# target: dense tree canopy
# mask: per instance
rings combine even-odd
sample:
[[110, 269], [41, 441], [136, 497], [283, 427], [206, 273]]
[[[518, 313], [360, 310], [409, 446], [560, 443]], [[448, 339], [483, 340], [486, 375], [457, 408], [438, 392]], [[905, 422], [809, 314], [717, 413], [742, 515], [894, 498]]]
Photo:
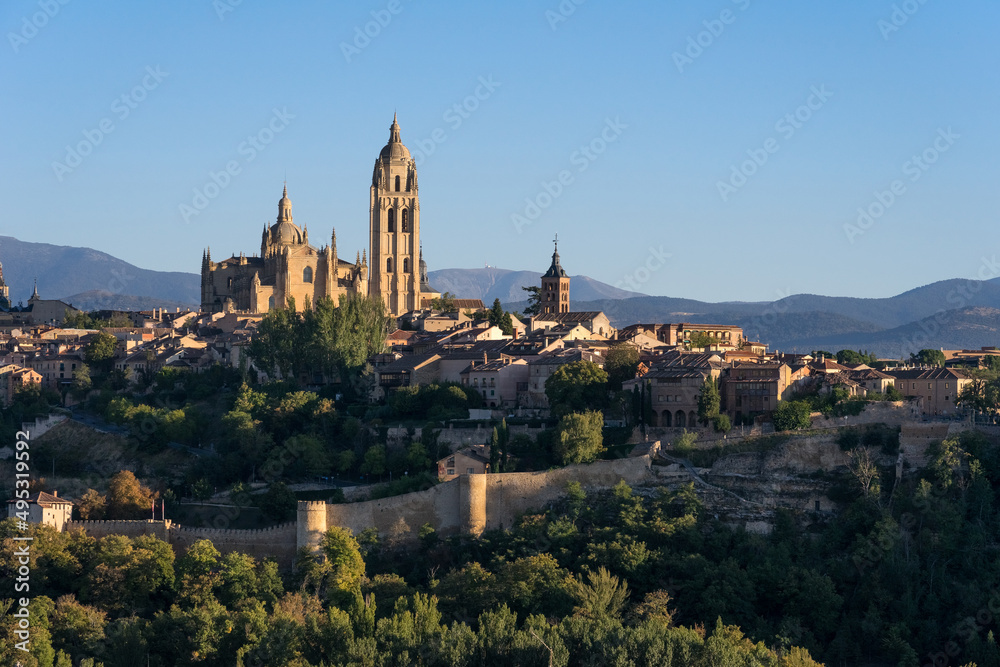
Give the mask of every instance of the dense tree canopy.
[[376, 297], [341, 295], [339, 305], [335, 305], [327, 296], [317, 300], [315, 306], [299, 313], [292, 298], [287, 308], [279, 308], [271, 311], [261, 320], [249, 350], [250, 356], [259, 367], [269, 372], [294, 381], [302, 375], [320, 372], [330, 376], [338, 373], [345, 379], [358, 374], [371, 356], [384, 350], [390, 323], [381, 300]]
[[935, 366], [944, 366], [946, 359], [945, 355], [941, 350], [933, 349], [923, 349], [918, 352], [910, 355], [912, 363]]
[[565, 414], [603, 408], [607, 401], [607, 373], [591, 361], [583, 361], [571, 362], [558, 367], [546, 381], [545, 391], [553, 415], [560, 417]]
[[603, 415], [598, 411], [587, 411], [582, 413], [572, 413], [565, 415], [561, 418], [557, 429], [558, 437], [556, 444], [556, 451], [557, 459], [564, 465], [575, 463], [590, 463], [597, 459], [604, 450], [603, 439]]
[[608, 387], [613, 391], [620, 390], [624, 381], [634, 379], [637, 374], [639, 363], [639, 353], [637, 348], [628, 344], [619, 344], [613, 346], [609, 349], [605, 358], [604, 369], [608, 376]]
[[809, 403], [805, 401], [782, 401], [775, 410], [773, 414], [774, 427], [776, 431], [782, 431], [802, 429], [808, 429], [811, 425], [811, 421], [810, 417], [811, 407]]
[[698, 402], [698, 418], [705, 424], [719, 416], [721, 402], [721, 398], [718, 386], [714, 378], [709, 375], [704, 381], [699, 391]]

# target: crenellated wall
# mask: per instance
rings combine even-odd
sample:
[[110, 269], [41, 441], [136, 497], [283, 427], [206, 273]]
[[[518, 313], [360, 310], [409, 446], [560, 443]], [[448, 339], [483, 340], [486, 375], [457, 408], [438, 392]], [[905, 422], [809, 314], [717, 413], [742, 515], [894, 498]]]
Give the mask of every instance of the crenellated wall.
[[382, 538], [393, 544], [415, 540], [422, 525], [429, 524], [440, 534], [445, 536], [463, 533], [478, 535], [484, 530], [510, 528], [519, 514], [543, 508], [563, 495], [568, 482], [577, 481], [587, 490], [607, 489], [624, 480], [631, 485], [656, 482], [657, 477], [651, 473], [649, 456], [576, 465], [544, 472], [461, 475], [457, 478], [426, 490], [389, 498], [346, 504], [326, 505], [326, 524], [318, 525], [315, 503], [299, 502], [300, 544], [305, 545], [301, 526], [307, 519], [313, 527], [311, 531], [323, 532], [327, 526], [336, 525], [349, 528], [356, 534], [365, 529], [374, 528]]
[[387, 544], [396, 545], [415, 540], [422, 526], [429, 524], [440, 534], [445, 536], [463, 533], [477, 535], [488, 529], [510, 528], [519, 514], [543, 508], [563, 495], [567, 482], [576, 481], [589, 490], [610, 488], [623, 479], [630, 484], [650, 483], [657, 479], [650, 471], [649, 456], [579, 465], [543, 472], [464, 475], [425, 490], [389, 498], [353, 503], [329, 504], [319, 501], [299, 501], [297, 522], [256, 530], [219, 529], [181, 526], [169, 520], [109, 521], [79, 521], [66, 523], [66, 530], [83, 529], [96, 538], [115, 534], [133, 537], [150, 534], [170, 544], [179, 556], [199, 539], [210, 539], [221, 553], [236, 551], [246, 553], [260, 559], [272, 557], [284, 568], [292, 567], [298, 547], [318, 548], [323, 534], [329, 526], [337, 525], [351, 529], [356, 534], [373, 527]]
[[185, 527], [168, 520], [105, 520], [101, 521], [72, 521], [65, 524], [64, 530], [84, 529], [90, 536], [101, 538], [111, 535], [122, 535], [133, 538], [144, 535], [152, 535], [172, 546], [177, 555], [182, 555], [196, 540], [209, 539], [221, 553], [238, 552], [245, 553], [260, 559], [275, 558], [281, 567], [292, 567], [297, 546], [295, 521], [268, 528], [255, 530], [218, 529], [198, 527]]

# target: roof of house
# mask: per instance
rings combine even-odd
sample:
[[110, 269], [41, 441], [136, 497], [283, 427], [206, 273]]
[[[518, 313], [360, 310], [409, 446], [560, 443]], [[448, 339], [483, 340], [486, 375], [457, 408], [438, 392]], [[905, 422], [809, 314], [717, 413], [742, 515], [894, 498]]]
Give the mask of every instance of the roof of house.
[[892, 379], [892, 376], [875, 369], [867, 368], [864, 369], [848, 371], [848, 376], [852, 379], [857, 381], [872, 380], [881, 379], [879, 380]]
[[561, 365], [578, 361], [592, 361], [602, 366], [604, 359], [598, 354], [584, 348], [565, 348], [544, 353], [535, 358], [527, 362], [532, 365]]
[[637, 380], [658, 379], [670, 379], [693, 378], [703, 379], [706, 375], [707, 370], [698, 370], [692, 367], [656, 367], [648, 372]]
[[887, 371], [888, 375], [897, 379], [910, 380], [926, 380], [949, 379], [966, 379], [970, 376], [960, 371], [952, 368], [935, 368], [931, 369], [908, 369]]
[[459, 454], [463, 455], [480, 462], [488, 465], [490, 462], [489, 458], [490, 452], [490, 448], [485, 445], [481, 445], [477, 446], [469, 447], [457, 451], [438, 460], [439, 463]]
[[[61, 498], [56, 495], [43, 492], [38, 492], [31, 495], [26, 499], [29, 504], [36, 504], [45, 507], [50, 507], [59, 504], [75, 504], [67, 498]], [[8, 504], [17, 502], [17, 499], [9, 499]]]
[[533, 319], [537, 321], [567, 323], [573, 323], [588, 322], [602, 315], [602, 311], [579, 311], [575, 312], [551, 313], [536, 315]]

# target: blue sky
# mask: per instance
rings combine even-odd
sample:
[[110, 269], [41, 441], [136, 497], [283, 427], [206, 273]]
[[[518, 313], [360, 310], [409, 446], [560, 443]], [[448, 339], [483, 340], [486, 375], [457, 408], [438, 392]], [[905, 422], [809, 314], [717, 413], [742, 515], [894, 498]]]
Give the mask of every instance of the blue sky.
[[817, 2], [722, 0], [688, 3], [572, 1], [481, 3], [394, 1], [266, 3], [230, 0], [160, 3], [9, 0], [0, 8], [3, 157], [0, 190], [6, 209], [1, 233], [32, 241], [94, 247], [146, 268], [198, 272], [204, 246], [217, 258], [259, 250], [259, 231], [274, 218], [286, 173], [296, 222], [307, 225], [314, 245], [326, 240], [336, 225], [340, 254], [352, 256], [367, 243], [368, 190], [373, 162], [386, 139], [394, 110], [410, 151], [425, 150], [419, 166], [423, 251], [431, 269], [490, 266], [545, 271], [556, 232], [565, 269], [646, 293], [712, 300], [768, 300], [796, 292], [883, 297], [941, 279], [981, 275], [982, 258], [1000, 254], [1000, 236], [995, 232], [1000, 56], [994, 33], [1000, 10], [995, 1]]

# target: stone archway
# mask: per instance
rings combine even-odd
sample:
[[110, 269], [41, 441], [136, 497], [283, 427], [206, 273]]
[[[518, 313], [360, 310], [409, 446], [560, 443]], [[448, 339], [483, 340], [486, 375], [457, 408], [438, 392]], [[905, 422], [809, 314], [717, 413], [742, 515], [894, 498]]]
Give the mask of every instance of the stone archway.
[[686, 427], [687, 423], [686, 416], [684, 412], [680, 410], [675, 413], [674, 426], [679, 428]]

